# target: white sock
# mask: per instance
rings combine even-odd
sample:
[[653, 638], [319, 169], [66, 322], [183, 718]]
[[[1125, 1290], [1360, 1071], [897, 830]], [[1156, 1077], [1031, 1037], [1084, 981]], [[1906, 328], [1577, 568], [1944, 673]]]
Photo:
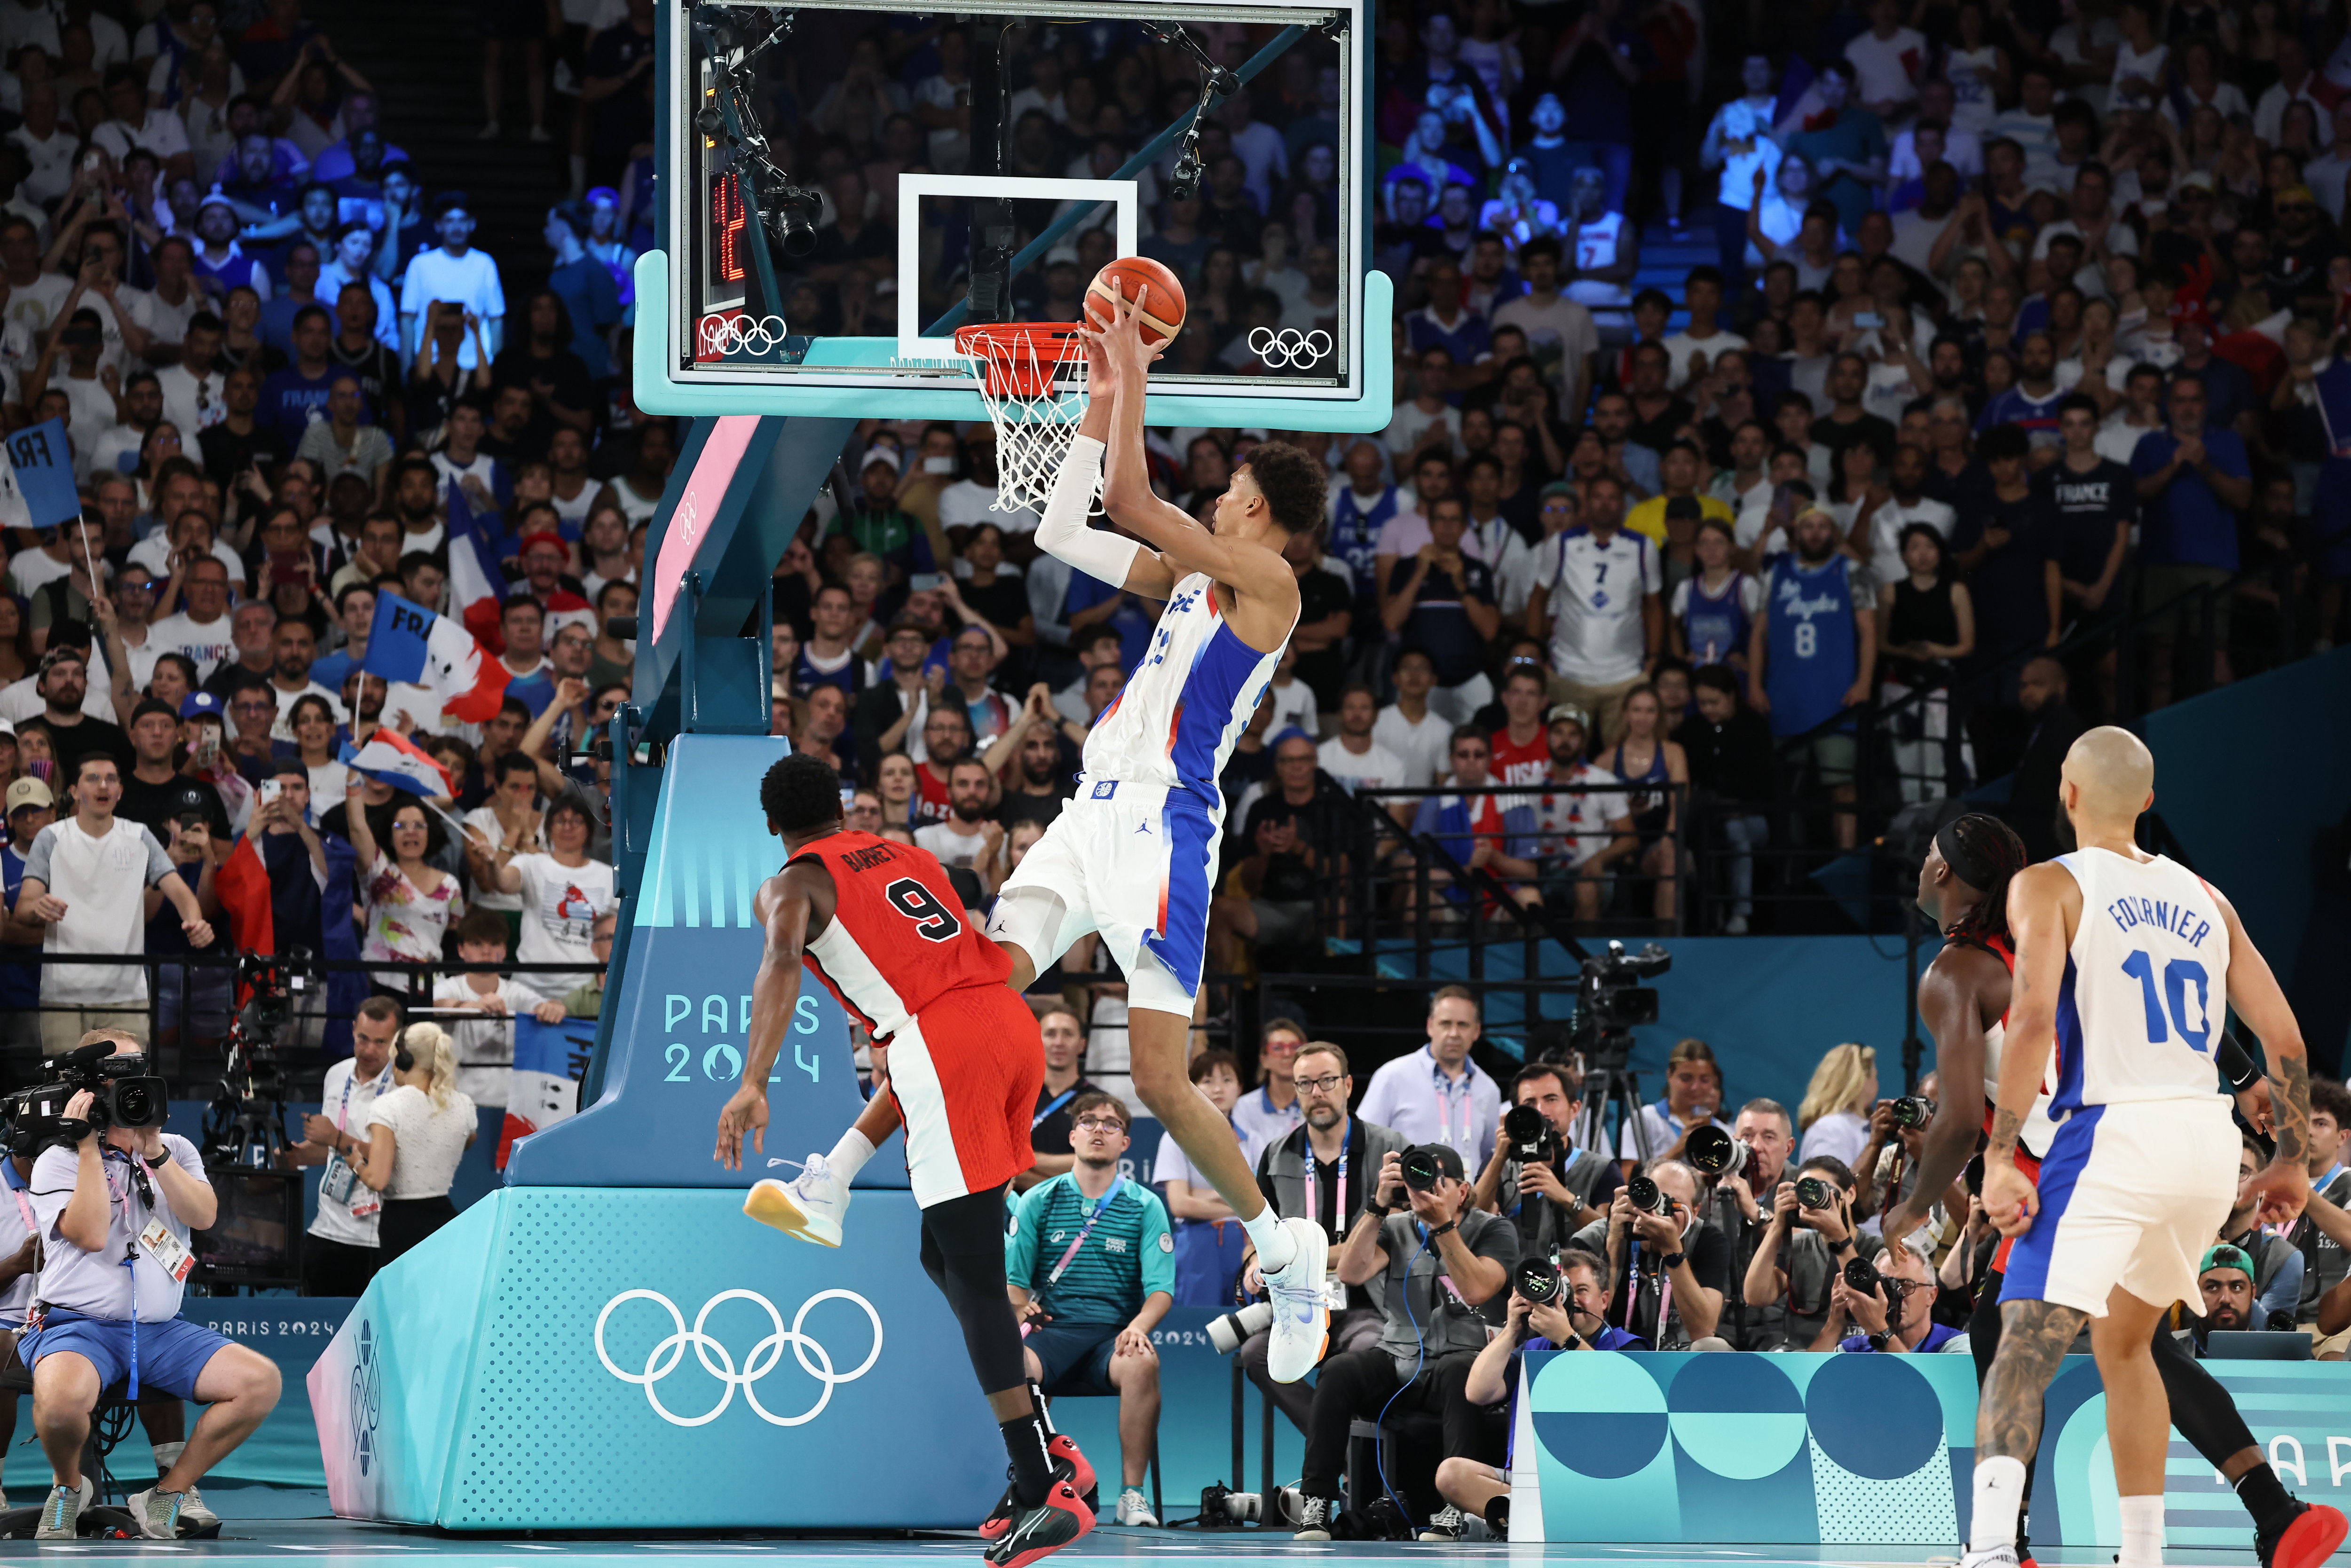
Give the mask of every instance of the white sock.
[[828, 1165], [844, 1185], [851, 1181], [875, 1151], [874, 1145], [853, 1124], [843, 1135], [830, 1155], [826, 1156]]
[[2158, 1568], [2161, 1563], [2164, 1540], [2164, 1497], [2160, 1494], [2119, 1497], [2120, 1542], [2119, 1568]]
[[1978, 1459], [1973, 1473], [1973, 1500], [1970, 1529], [1970, 1550], [1978, 1552], [2013, 1549], [2027, 1474], [2023, 1462], [2010, 1456]]
[[1282, 1219], [1269, 1204], [1262, 1207], [1255, 1217], [1243, 1220], [1244, 1228], [1257, 1250], [1260, 1272], [1270, 1274], [1288, 1265], [1297, 1253], [1297, 1244], [1285, 1228]]

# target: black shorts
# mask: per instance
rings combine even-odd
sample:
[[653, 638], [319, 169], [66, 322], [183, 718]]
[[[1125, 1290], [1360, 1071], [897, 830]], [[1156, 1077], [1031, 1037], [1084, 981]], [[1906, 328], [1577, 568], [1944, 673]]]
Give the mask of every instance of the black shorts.
[[1024, 1347], [1036, 1354], [1040, 1364], [1041, 1387], [1048, 1396], [1099, 1396], [1117, 1393], [1110, 1378], [1110, 1364], [1123, 1324], [1087, 1324], [1048, 1322], [1034, 1326], [1024, 1339]]

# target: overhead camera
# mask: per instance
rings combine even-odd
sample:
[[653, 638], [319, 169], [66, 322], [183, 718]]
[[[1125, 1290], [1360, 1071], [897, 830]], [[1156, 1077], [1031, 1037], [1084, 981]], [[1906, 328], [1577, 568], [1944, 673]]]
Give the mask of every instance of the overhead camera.
[[[168, 1115], [168, 1086], [164, 1079], [148, 1074], [149, 1060], [144, 1053], [117, 1054], [112, 1040], [99, 1040], [43, 1061], [45, 1082], [7, 1097], [5, 1104], [12, 1145], [39, 1147], [56, 1144], [71, 1145], [112, 1127], [142, 1128], [163, 1126]], [[86, 1091], [93, 1097], [86, 1117], [68, 1117], [65, 1109], [77, 1093]]]
[[1631, 1030], [1656, 1022], [1660, 1015], [1658, 991], [1639, 982], [1667, 971], [1672, 956], [1656, 943], [1646, 944], [1638, 954], [1627, 955], [1621, 941], [1610, 940], [1606, 954], [1585, 958], [1581, 967], [1577, 1009], [1570, 1046], [1584, 1051], [1595, 1066], [1620, 1070], [1626, 1064], [1634, 1043]]
[[1897, 1128], [1915, 1131], [1925, 1127], [1932, 1120], [1937, 1109], [1935, 1102], [1921, 1096], [1905, 1096], [1890, 1102], [1889, 1113], [1891, 1120]]
[[1510, 1157], [1522, 1165], [1547, 1164], [1555, 1159], [1561, 1151], [1558, 1138], [1549, 1120], [1532, 1104], [1518, 1104], [1505, 1112], [1502, 1118], [1502, 1131]]
[[1748, 1146], [1717, 1126], [1708, 1124], [1700, 1125], [1690, 1133], [1685, 1145], [1685, 1158], [1695, 1169], [1708, 1176], [1740, 1176], [1743, 1171], [1750, 1154]]
[[780, 180], [763, 178], [760, 183], [759, 201], [764, 220], [772, 238], [788, 257], [798, 259], [809, 256], [816, 246], [822, 205], [817, 192]]

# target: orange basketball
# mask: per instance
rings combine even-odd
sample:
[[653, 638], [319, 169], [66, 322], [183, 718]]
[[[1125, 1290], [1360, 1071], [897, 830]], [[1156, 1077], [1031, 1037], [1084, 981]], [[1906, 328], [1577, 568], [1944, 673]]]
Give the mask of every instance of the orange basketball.
[[1141, 335], [1146, 343], [1155, 345], [1173, 338], [1182, 328], [1186, 309], [1184, 287], [1168, 267], [1155, 259], [1137, 256], [1116, 259], [1103, 267], [1089, 285], [1088, 294], [1103, 301], [1099, 306], [1090, 298], [1086, 308], [1089, 319], [1097, 327], [1108, 326], [1113, 315], [1113, 290], [1130, 303], [1147, 288], [1141, 308]]

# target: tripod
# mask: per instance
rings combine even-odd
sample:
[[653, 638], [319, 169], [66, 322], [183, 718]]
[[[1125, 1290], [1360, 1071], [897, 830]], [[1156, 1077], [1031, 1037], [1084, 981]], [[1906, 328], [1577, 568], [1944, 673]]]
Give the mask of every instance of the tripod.
[[[1599, 1138], [1605, 1139], [1613, 1126], [1629, 1124], [1632, 1153], [1637, 1163], [1645, 1164], [1656, 1152], [1651, 1149], [1646, 1123], [1642, 1116], [1643, 1102], [1636, 1073], [1627, 1066], [1601, 1065], [1588, 1070], [1584, 1081], [1584, 1103]], [[1611, 1158], [1618, 1152], [1614, 1146], [1597, 1148], [1595, 1152]], [[1610, 1113], [1612, 1105], [1617, 1109], [1616, 1120], [1612, 1122]]]

